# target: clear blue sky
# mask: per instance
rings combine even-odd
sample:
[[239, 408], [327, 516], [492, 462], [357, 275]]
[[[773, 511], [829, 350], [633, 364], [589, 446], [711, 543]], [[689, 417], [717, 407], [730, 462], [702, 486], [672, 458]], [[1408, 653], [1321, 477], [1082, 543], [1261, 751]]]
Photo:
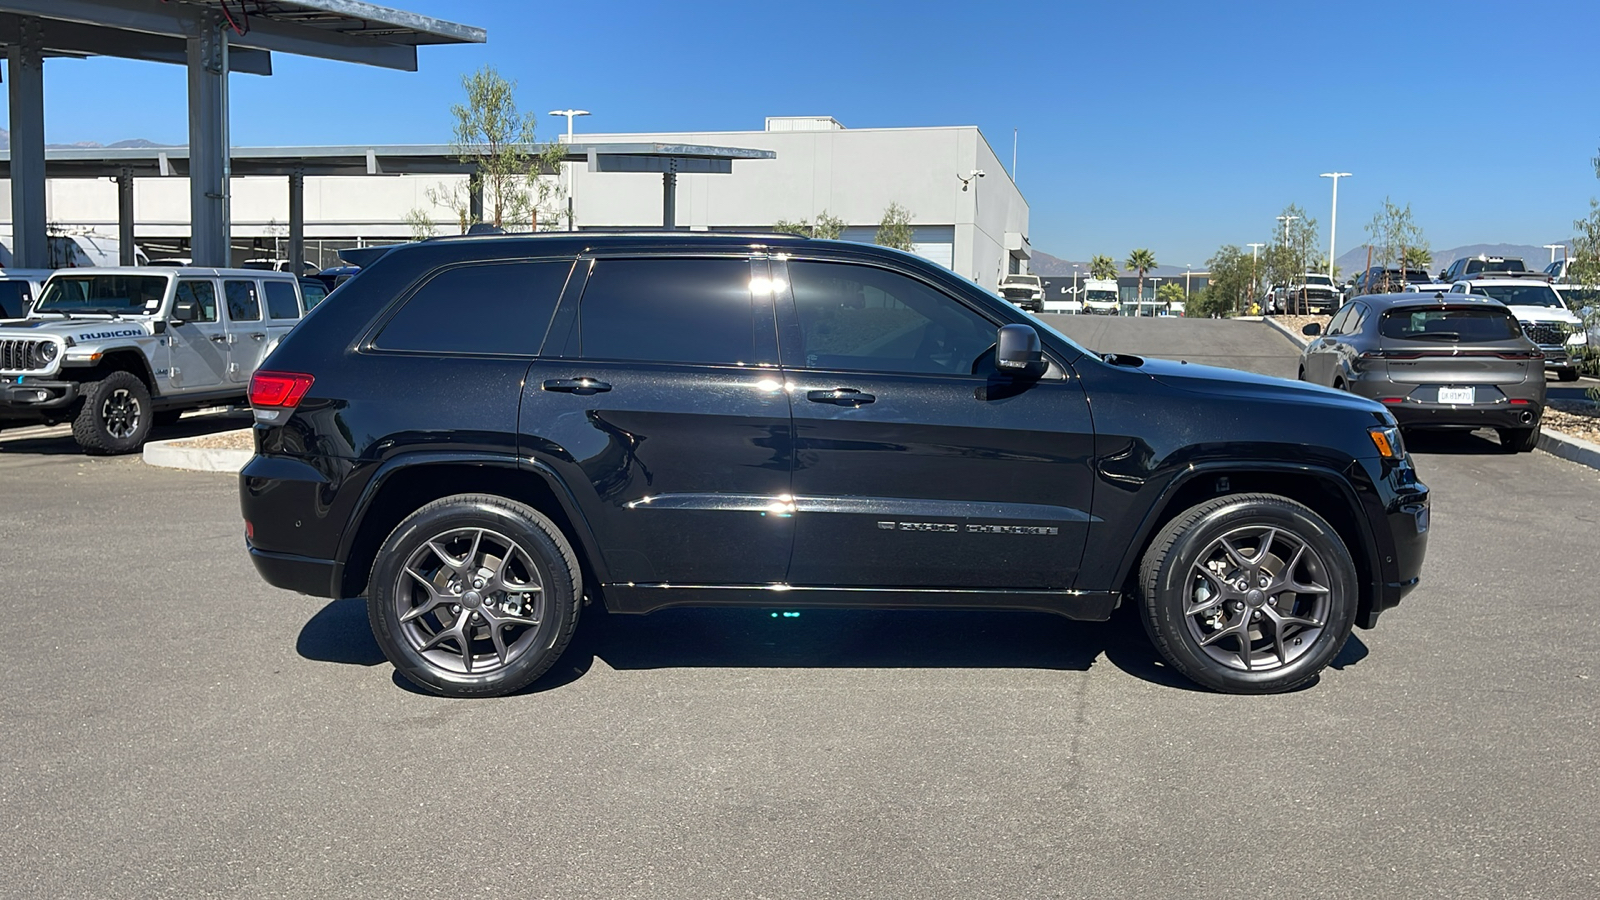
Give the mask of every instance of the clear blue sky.
[[[1600, 4], [1592, 0], [1541, 2], [1145, 2], [1057, 3], [832, 2], [769, 4], [747, 2], [552, 4], [489, 0], [388, 0], [390, 5], [488, 28], [487, 45], [422, 49], [419, 73], [401, 73], [275, 54], [273, 77], [232, 76], [232, 132], [235, 145], [445, 142], [461, 74], [488, 63], [518, 81], [521, 104], [539, 112], [573, 105], [596, 112], [579, 126], [606, 132], [759, 129], [764, 116], [826, 114], [854, 127], [976, 124], [1008, 162], [1013, 128], [1020, 129], [1019, 183], [1030, 204], [1033, 247], [1074, 260], [1149, 246], [1164, 265], [1202, 264], [1219, 244], [1269, 240], [1280, 208], [1295, 201], [1328, 228], [1330, 169], [1355, 173], [1340, 185], [1340, 253], [1363, 241], [1362, 227], [1386, 195], [1411, 205], [1435, 249], [1480, 242], [1539, 243], [1565, 238], [1600, 186], [1590, 162], [1600, 144]], [[98, 59], [46, 63], [48, 141], [186, 140], [183, 73], [180, 67]], [[541, 136], [553, 137], [563, 126], [541, 121]]]

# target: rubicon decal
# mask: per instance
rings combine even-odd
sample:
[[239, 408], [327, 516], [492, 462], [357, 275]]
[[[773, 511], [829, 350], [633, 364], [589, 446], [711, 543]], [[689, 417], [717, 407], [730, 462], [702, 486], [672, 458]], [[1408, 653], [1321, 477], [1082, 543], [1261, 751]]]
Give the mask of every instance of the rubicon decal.
[[118, 329], [118, 330], [82, 333], [75, 336], [76, 341], [87, 341], [123, 337], [134, 337], [143, 336], [144, 332], [137, 329]]

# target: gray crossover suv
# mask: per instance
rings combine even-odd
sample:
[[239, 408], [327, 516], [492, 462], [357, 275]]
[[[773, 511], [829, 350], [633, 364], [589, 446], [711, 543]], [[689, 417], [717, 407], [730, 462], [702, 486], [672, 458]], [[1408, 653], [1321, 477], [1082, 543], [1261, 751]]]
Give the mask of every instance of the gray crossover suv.
[[1512, 312], [1496, 300], [1473, 295], [1404, 293], [1363, 296], [1345, 305], [1330, 322], [1325, 335], [1318, 323], [1307, 324], [1302, 332], [1315, 338], [1303, 351], [1300, 379], [1359, 394], [1385, 404], [1403, 428], [1495, 428], [1506, 450], [1524, 452], [1536, 447], [1546, 394], [1542, 351], [1526, 336]]

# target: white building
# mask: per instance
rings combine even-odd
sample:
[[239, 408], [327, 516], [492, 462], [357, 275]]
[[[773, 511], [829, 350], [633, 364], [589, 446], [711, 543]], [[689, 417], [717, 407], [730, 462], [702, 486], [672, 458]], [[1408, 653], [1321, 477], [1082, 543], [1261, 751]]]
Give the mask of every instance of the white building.
[[[1006, 272], [1027, 272], [1029, 207], [976, 126], [846, 129], [830, 117], [769, 118], [763, 131], [642, 134], [582, 134], [577, 143], [655, 143], [774, 150], [776, 159], [737, 161], [731, 174], [678, 174], [675, 224], [693, 230], [770, 230], [778, 220], [812, 220], [825, 212], [846, 222], [845, 239], [871, 242], [886, 208], [894, 202], [911, 212], [915, 251], [991, 289]], [[309, 175], [304, 178], [305, 253], [312, 262], [334, 264], [333, 251], [348, 246], [410, 239], [409, 212], [424, 209], [443, 234], [457, 230], [457, 214], [429, 198], [464, 186], [465, 175], [379, 175]], [[578, 228], [660, 227], [662, 223], [662, 175], [649, 173], [594, 172], [572, 163], [574, 221]], [[288, 196], [284, 177], [235, 177], [230, 184], [235, 262], [256, 255], [280, 256], [287, 246]], [[151, 256], [182, 255], [188, 239], [188, 179], [173, 175], [134, 179], [134, 234]], [[48, 220], [55, 227], [117, 234], [117, 185], [112, 179], [50, 178], [47, 187]]]

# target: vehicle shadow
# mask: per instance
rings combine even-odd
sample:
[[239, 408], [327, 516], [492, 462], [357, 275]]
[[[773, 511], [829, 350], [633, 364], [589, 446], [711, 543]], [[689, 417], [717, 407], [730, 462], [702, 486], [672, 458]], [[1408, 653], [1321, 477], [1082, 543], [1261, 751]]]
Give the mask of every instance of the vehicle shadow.
[[1404, 438], [1406, 447], [1414, 453], [1448, 455], [1471, 455], [1502, 454], [1506, 452], [1493, 431], [1485, 429], [1474, 431], [1405, 431]]
[[[52, 427], [37, 425], [7, 424], [0, 432], [0, 453], [50, 455], [81, 455], [83, 451], [72, 438], [70, 423]], [[156, 441], [198, 437], [247, 428], [252, 425], [252, 415], [248, 409], [206, 412], [186, 415], [173, 425], [156, 427], [151, 430], [149, 440]]]
[[[1122, 605], [1107, 622], [1078, 622], [1043, 613], [970, 611], [792, 610], [687, 608], [663, 610], [646, 616], [614, 615], [593, 604], [585, 608], [574, 640], [550, 670], [520, 693], [540, 693], [568, 685], [584, 676], [598, 659], [614, 669], [709, 668], [1000, 668], [1087, 671], [1101, 659], [1127, 674], [1161, 686], [1186, 691], [1205, 691], [1162, 661], [1131, 604]], [[306, 623], [295, 648], [305, 659], [371, 667], [385, 660], [369, 629], [363, 600], [353, 598], [329, 603]], [[1369, 653], [1365, 644], [1354, 634], [1332, 665], [1338, 670], [1356, 664]], [[394, 684], [412, 693], [426, 693], [396, 673]]]

